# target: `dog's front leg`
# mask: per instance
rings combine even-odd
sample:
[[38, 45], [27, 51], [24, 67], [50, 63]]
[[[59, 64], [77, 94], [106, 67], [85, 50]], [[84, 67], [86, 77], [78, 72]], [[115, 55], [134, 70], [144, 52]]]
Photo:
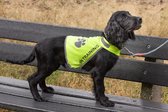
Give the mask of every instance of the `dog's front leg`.
[[103, 74], [106, 74], [101, 71], [98, 71], [97, 69], [93, 71], [92, 74], [92, 78], [94, 83], [92, 84], [94, 84], [93, 87], [94, 92], [96, 100], [99, 102], [100, 102], [100, 104], [107, 107], [111, 107], [114, 106], [114, 102], [113, 102], [108, 99], [109, 98], [105, 96], [105, 92], [104, 81], [104, 77], [105, 75]]

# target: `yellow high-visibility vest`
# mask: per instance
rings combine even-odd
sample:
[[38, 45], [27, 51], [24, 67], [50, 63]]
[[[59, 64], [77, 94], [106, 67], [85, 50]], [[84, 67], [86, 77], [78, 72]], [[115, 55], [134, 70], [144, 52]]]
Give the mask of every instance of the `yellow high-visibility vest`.
[[73, 36], [67, 36], [65, 42], [65, 52], [67, 64], [72, 68], [80, 68], [84, 66], [99, 50], [103, 48], [112, 53], [118, 56], [120, 56], [120, 50], [115, 46], [109, 43], [105, 38], [101, 36], [89, 37]]

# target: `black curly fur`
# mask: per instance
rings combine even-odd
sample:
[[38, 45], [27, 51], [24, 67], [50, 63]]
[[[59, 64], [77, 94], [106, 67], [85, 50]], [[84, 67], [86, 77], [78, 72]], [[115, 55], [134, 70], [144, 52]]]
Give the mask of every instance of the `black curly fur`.
[[[20, 64], [18, 63], [23, 64], [28, 63], [34, 60], [36, 56], [37, 62], [37, 68], [38, 70], [33, 75], [28, 78], [30, 89], [34, 99], [37, 101], [45, 101], [39, 94], [37, 89], [37, 85], [38, 83], [43, 91], [44, 92], [51, 93], [54, 91], [51, 87], [47, 87], [45, 81], [46, 77], [48, 77], [53, 71], [57, 70], [60, 66], [61, 65], [65, 66], [66, 64], [65, 54], [64, 47], [64, 41], [66, 37], [67, 36], [60, 36], [62, 37], [58, 37], [47, 39], [37, 44], [34, 49], [30, 56], [27, 59], [15, 62], [11, 61], [9, 62]], [[129, 39], [135, 39], [135, 36], [133, 31], [139, 29], [142, 22], [142, 19], [138, 17], [132, 16], [131, 16], [129, 12], [125, 11], [116, 11], [112, 16], [108, 22], [106, 27], [102, 36], [104, 36], [108, 42], [114, 45], [120, 49], [121, 49], [125, 42]], [[104, 79], [105, 75], [116, 63], [119, 57], [115, 55], [107, 51], [108, 50], [101, 49], [82, 69], [86, 70], [91, 72], [93, 81], [93, 89], [95, 96], [96, 99], [101, 105], [106, 106], [114, 106], [114, 102], [110, 101], [105, 95]]]

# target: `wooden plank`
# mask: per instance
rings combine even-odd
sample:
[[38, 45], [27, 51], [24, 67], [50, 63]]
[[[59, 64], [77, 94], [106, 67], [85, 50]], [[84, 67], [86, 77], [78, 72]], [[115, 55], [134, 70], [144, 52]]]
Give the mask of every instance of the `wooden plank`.
[[[168, 76], [167, 78], [168, 70], [168, 66], [167, 64], [163, 64], [150, 62], [138, 61], [134, 60], [124, 59], [120, 58], [122, 59], [119, 59], [117, 64], [107, 73], [107, 77], [109, 77], [126, 80], [140, 82], [148, 83], [153, 84], [164, 86], [168, 86]], [[19, 60], [23, 59], [29, 55], [32, 50], [32, 47], [24, 45], [8, 44], [2, 43], [1, 41], [0, 46], [0, 51], [1, 55], [0, 56], [0, 60], [5, 61], [6, 59], [15, 60]], [[75, 69], [71, 69], [59, 68], [62, 70], [66, 70], [79, 73], [88, 73], [88, 72]], [[32, 65], [36, 65], [36, 63], [34, 62], [30, 64]]]
[[[69, 35], [92, 36], [95, 36], [103, 34], [102, 33], [102, 31], [87, 29], [78, 28], [66, 27], [43, 24], [26, 22], [19, 21], [15, 21], [7, 20], [0, 19], [0, 37], [8, 38], [13, 39], [27, 41], [34, 42], [38, 42], [42, 40], [42, 39], [54, 37], [58, 36]], [[135, 53], [147, 52], [152, 50], [154, 49], [163, 43], [168, 39], [164, 38], [154, 37], [142, 36], [138, 36], [137, 34], [136, 39], [136, 41], [131, 41], [130, 39], [126, 45], [127, 49], [128, 48]], [[168, 51], [167, 53], [168, 44], [165, 45], [155, 52], [150, 54], [146, 56], [149, 57], [161, 59], [168, 59]], [[125, 50], [123, 48], [122, 53], [125, 54], [130, 54]]]
[[0, 19], [0, 37], [4, 37], [19, 40], [21, 40], [34, 42], [38, 42], [45, 38], [49, 38], [57, 36], [70, 35], [88, 36], [101, 35], [102, 32], [99, 31], [79, 28], [65, 27], [51, 25], [35, 23], [25, 22], [20, 21], [16, 21], [6, 20]]
[[0, 42], [0, 59], [3, 61], [7, 60], [5, 59], [17, 60], [21, 60], [28, 56], [31, 52], [32, 52], [33, 48], [32, 46], [24, 45], [10, 44], [2, 42]]
[[[67, 112], [69, 110], [73, 111], [88, 112], [98, 111], [101, 112], [105, 110], [105, 109], [102, 108], [98, 109], [100, 108], [96, 109], [94, 106], [93, 108], [89, 106], [89, 104], [93, 105], [93, 101], [91, 99], [91, 101], [87, 99], [86, 100], [84, 99], [75, 98], [66, 96], [56, 95], [43, 94], [42, 96], [49, 100], [48, 102], [37, 102], [32, 99], [32, 96], [29, 90], [25, 89], [16, 88], [7, 86], [4, 86], [0, 85], [0, 92], [1, 96], [0, 97], [3, 101], [4, 103], [2, 104], [8, 103], [19, 106], [15, 109], [20, 110], [20, 107], [24, 108], [24, 110], [31, 109], [35, 111], [35, 110], [39, 111], [40, 110], [44, 111], [45, 110], [46, 112], [49, 111]], [[13, 96], [15, 97], [15, 100], [14, 100], [16, 103], [14, 103], [10, 97], [6, 97], [4, 100], [3, 97], [4, 95]], [[57, 97], [57, 100], [53, 100], [55, 96], [56, 99]], [[19, 100], [23, 100], [22, 101], [17, 101]], [[16, 102], [20, 102], [18, 103]]]
[[[65, 112], [68, 110], [80, 112], [91, 112], [95, 111], [102, 112], [126, 112], [130, 111], [135, 112], [136, 109], [136, 112], [158, 112], [158, 111], [162, 112], [166, 111], [163, 109], [159, 109], [147, 107], [143, 109], [140, 107], [133, 106], [121, 104], [116, 104], [116, 106], [114, 107], [109, 108], [103, 107], [98, 104], [93, 100], [84, 99], [59, 95], [54, 94], [54, 95], [45, 94], [41, 95], [46, 98], [49, 101], [41, 103], [33, 101], [33, 100], [29, 91], [30, 90], [25, 90], [21, 89], [8, 87], [4, 86], [0, 86], [0, 88], [3, 88], [0, 91], [0, 98], [1, 98], [3, 102], [2, 104], [8, 103], [9, 105], [9, 102], [15, 106], [16, 104], [10, 100], [12, 100], [16, 101], [21, 103], [17, 103], [17, 109], [18, 110], [20, 110], [20, 105], [23, 109], [21, 110], [27, 110], [27, 108], [34, 110], [34, 111], [39, 109], [51, 111], [57, 111], [62, 112], [64, 108], [64, 110]], [[63, 107], [61, 109], [57, 108], [57, 106]], [[10, 96], [14, 96], [15, 98], [12, 99]], [[23, 99], [22, 101], [18, 101], [18, 99]], [[40, 105], [37, 105], [38, 103]], [[28, 100], [29, 102], [26, 101]], [[52, 106], [51, 104], [52, 102]], [[35, 103], [36, 105], [34, 105]], [[3, 99], [4, 98], [6, 99]], [[43, 106], [44, 105], [46, 106]], [[76, 108], [77, 107], [79, 108]]]
[[[15, 97], [15, 102], [19, 99], [24, 99], [20, 105], [25, 105], [24, 103], [29, 106], [24, 106], [26, 107], [30, 106], [29, 109], [32, 108], [36, 108], [40, 107], [40, 109], [47, 110], [51, 110], [56, 108], [58, 110], [57, 106], [60, 104], [61, 107], [65, 106], [66, 107], [62, 110], [69, 109], [73, 106], [73, 108], [80, 107], [82, 112], [84, 111], [82, 110], [84, 107], [85, 112], [92, 112], [93, 110], [97, 112], [102, 112], [106, 111], [115, 112], [160, 112], [167, 112], [168, 108], [168, 105], [151, 102], [147, 101], [132, 99], [124, 97], [118, 97], [109, 95], [110, 99], [115, 101], [116, 102], [116, 106], [114, 107], [105, 107], [98, 105], [100, 104], [95, 103], [95, 100], [92, 99], [94, 97], [89, 93], [81, 90], [77, 90], [68, 88], [54, 87], [55, 91], [59, 93], [60, 92], [65, 93], [61, 95], [56, 93], [54, 95], [48, 94], [43, 94], [43, 97], [47, 98], [49, 101], [50, 102], [41, 103], [33, 101], [30, 92], [27, 87], [28, 85], [26, 81], [16, 80], [18, 79], [12, 79], [8, 78], [0, 77], [0, 98], [2, 97], [3, 104], [11, 102], [11, 100], [9, 99], [5, 99], [4, 95], [10, 95], [5, 97], [11, 98], [12, 97], [10, 96]], [[91, 97], [91, 99], [86, 98], [82, 97], [84, 96]], [[14, 105], [17, 105], [19, 103], [14, 103]], [[55, 105], [56, 106], [52, 107], [54, 103]], [[13, 101], [12, 103], [9, 104], [13, 104]], [[77, 109], [76, 111], [78, 111], [78, 108]], [[129, 102], [133, 101], [132, 102], [132, 103]], [[31, 105], [28, 104], [32, 103], [31, 104]], [[47, 106], [42, 106], [45, 105]]]
[[[136, 36], [136, 40], [134, 41], [131, 40], [126, 43], [126, 47], [134, 53], [145, 53], [151, 51], [156, 48], [162, 44], [167, 41], [167, 38], [152, 37], [144, 36]], [[168, 59], [168, 53], [167, 51], [168, 47], [168, 43], [167, 43], [158, 50], [157, 50], [154, 52], [145, 56], [146, 57], [160, 59]], [[122, 52], [124, 54], [129, 54], [124, 48]]]
[[[132, 105], [134, 105], [140, 107], [138, 106], [143, 106], [145, 108], [149, 107], [161, 109], [166, 109], [164, 110], [168, 109], [168, 105], [164, 104], [157, 103], [144, 100], [136, 99], [134, 97], [134, 99], [126, 97], [120, 96], [108, 95], [112, 101], [114, 101], [119, 104]], [[94, 100], [94, 97], [92, 93], [90, 92], [85, 91], [76, 89], [69, 88], [63, 87], [49, 85], [52, 86], [54, 88], [55, 92], [55, 94], [66, 96], [74, 97], [79, 98], [85, 99]], [[0, 76], [0, 85], [6, 85], [10, 87], [14, 87], [23, 89], [27, 89], [28, 91], [29, 87], [27, 81], [15, 79], [10, 78], [6, 77]]]
[[[72, 105], [58, 103], [56, 102], [52, 103], [54, 102], [36, 102], [32, 100], [34, 99], [26, 98], [19, 96], [12, 95], [0, 93], [0, 97], [1, 99], [0, 103], [0, 107], [14, 110], [19, 111], [25, 112], [23, 111], [30, 112], [66, 112], [70, 110], [74, 112], [93, 112], [97, 111], [99, 112], [103, 112], [103, 111], [96, 109], [92, 109], [84, 107], [80, 107]], [[16, 89], [15, 89], [16, 91], [18, 90]], [[116, 111], [111, 111], [114, 112]]]

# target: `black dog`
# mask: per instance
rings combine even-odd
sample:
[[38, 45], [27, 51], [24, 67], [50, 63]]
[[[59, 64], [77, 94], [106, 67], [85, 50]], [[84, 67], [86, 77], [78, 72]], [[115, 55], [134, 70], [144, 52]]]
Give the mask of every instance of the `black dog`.
[[[13, 63], [21, 64], [25, 64], [31, 62], [36, 58], [38, 63], [37, 64], [37, 72], [28, 78], [30, 89], [34, 99], [37, 101], [45, 101], [39, 94], [37, 88], [38, 83], [43, 92], [52, 93], [54, 92], [53, 88], [49, 87], [46, 86], [45, 80], [53, 71], [57, 70], [60, 66], [61, 65], [65, 67], [67, 63], [66, 61], [64, 48], [64, 44], [66, 36], [62, 36], [60, 37], [46, 39], [37, 44], [34, 49], [30, 56], [26, 59], [22, 61], [14, 62]], [[129, 39], [135, 39], [134, 30], [138, 30], [141, 27], [142, 19], [139, 17], [132, 16], [129, 12], [125, 11], [116, 11], [112, 16], [108, 22], [103, 34], [102, 35], [109, 43], [115, 46], [119, 49], [123, 49], [122, 48], [125, 42]], [[116, 63], [118, 59], [118, 56], [104, 49], [101, 49], [94, 57], [85, 64], [82, 68], [83, 69], [87, 71], [91, 71], [93, 82], [93, 88], [96, 100], [102, 105], [105, 106], [114, 106], [114, 102], [110, 101], [105, 95], [104, 79], [105, 75]]]

